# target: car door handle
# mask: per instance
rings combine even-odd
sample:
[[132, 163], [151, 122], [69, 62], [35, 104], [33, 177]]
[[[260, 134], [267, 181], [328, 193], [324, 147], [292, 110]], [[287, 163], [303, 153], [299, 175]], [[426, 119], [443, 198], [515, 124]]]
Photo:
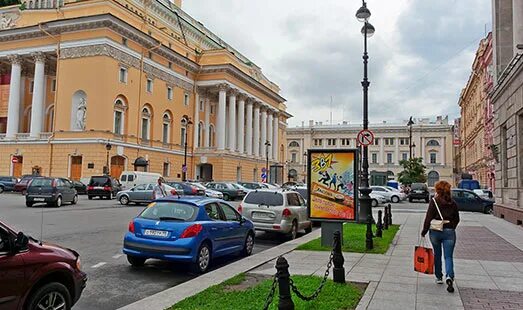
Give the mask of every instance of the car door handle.
[[213, 227], [212, 226], [211, 231], [214, 231], [219, 230], [217, 228]]

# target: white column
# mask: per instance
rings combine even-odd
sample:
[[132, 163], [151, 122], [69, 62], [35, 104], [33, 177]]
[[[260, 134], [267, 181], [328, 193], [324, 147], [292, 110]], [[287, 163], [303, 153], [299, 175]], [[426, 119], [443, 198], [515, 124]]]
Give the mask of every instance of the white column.
[[265, 106], [261, 112], [261, 118], [260, 123], [261, 121], [261, 126], [260, 133], [261, 131], [260, 146], [260, 156], [264, 158], [265, 158], [266, 154], [266, 147], [265, 143], [267, 139], [267, 111]]
[[7, 125], [6, 138], [15, 138], [18, 132], [19, 128], [20, 101], [21, 69], [21, 59], [18, 55], [14, 55], [8, 57], [11, 63], [11, 73], [9, 93], [8, 110], [7, 121]]
[[384, 156], [385, 158], [384, 149], [384, 138], [380, 137], [379, 140], [379, 164], [384, 166], [385, 162]]
[[236, 98], [237, 92], [238, 91], [234, 90], [230, 92], [229, 101], [229, 107], [228, 114], [229, 112], [228, 126], [229, 130], [228, 131], [228, 147], [230, 151], [235, 151], [236, 149]]
[[203, 145], [207, 148], [211, 146], [209, 145], [210, 131], [210, 115], [211, 105], [210, 100], [207, 96], [204, 100], [205, 104], [204, 109], [204, 141]]
[[31, 118], [30, 137], [39, 138], [42, 128], [43, 118], [44, 102], [45, 82], [44, 75], [45, 57], [43, 53], [36, 53], [32, 55], [34, 56], [35, 61], [34, 84], [31, 113]]
[[513, 45], [514, 55], [521, 52], [521, 50], [517, 48], [517, 45], [523, 44], [523, 1], [519, 0], [512, 0], [512, 11], [513, 17], [512, 15], [513, 27]]
[[419, 138], [421, 139], [421, 153], [420, 157], [424, 158], [422, 159], [422, 163], [425, 164], [427, 162], [425, 158], [425, 141], [424, 137]]
[[[272, 132], [273, 138], [273, 145], [272, 149], [273, 153], [273, 159], [278, 162], [278, 157], [279, 143], [278, 139], [279, 129], [278, 131], [279, 125], [279, 119], [277, 111], [274, 115], [273, 122], [273, 134]], [[302, 157], [303, 152], [298, 156]], [[279, 160], [283, 161], [283, 158]], [[302, 143], [302, 147], [303, 145], [303, 141]]]
[[194, 118], [193, 127], [193, 135], [194, 133], [193, 144], [194, 148], [198, 147], [198, 138], [203, 139], [201, 138], [204, 138], [199, 136], [200, 132], [199, 131], [200, 123], [199, 125], [200, 119], [199, 120], [200, 110], [199, 112], [200, 104], [200, 99], [201, 101], [200, 94], [201, 90], [197, 90], [195, 96], [195, 110], [193, 120]]
[[252, 137], [253, 131], [253, 104], [250, 100], [247, 102], [246, 113], [247, 118], [246, 123], [246, 134], [245, 138], [246, 144], [246, 151], [247, 155], [252, 155], [253, 153], [253, 135]]
[[253, 138], [253, 153], [255, 157], [259, 157], [260, 155], [260, 107], [258, 102], [254, 108], [254, 117]]
[[239, 99], [238, 106], [238, 116], [237, 121], [238, 119], [237, 128], [237, 147], [240, 154], [244, 154], [245, 150], [244, 144], [245, 138], [244, 123], [245, 125], [245, 97], [246, 96], [242, 95]]
[[443, 137], [441, 145], [441, 163], [444, 167], [446, 160], [446, 137]]
[[394, 165], [399, 165], [400, 158], [399, 145], [399, 138], [395, 137], [397, 138], [394, 138], [395, 148], [395, 157], [393, 161], [394, 163]]
[[267, 147], [268, 149], [268, 155], [269, 159], [273, 160], [273, 155], [272, 148], [274, 147], [273, 142], [273, 133], [272, 135], [273, 128], [272, 130], [273, 122], [273, 117], [271, 112], [269, 111], [268, 115], [267, 124], [267, 140], [268, 140], [270, 144], [271, 145]]
[[225, 119], [226, 113], [226, 99], [227, 85], [223, 84], [219, 86], [219, 96], [217, 116], [217, 131], [216, 129], [217, 149], [220, 150], [225, 150], [225, 125], [226, 117]]

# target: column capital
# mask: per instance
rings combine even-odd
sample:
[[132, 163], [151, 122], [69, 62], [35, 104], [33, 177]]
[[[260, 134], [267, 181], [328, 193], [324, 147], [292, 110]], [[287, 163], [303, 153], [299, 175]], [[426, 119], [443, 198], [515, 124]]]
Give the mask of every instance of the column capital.
[[14, 55], [8, 55], [7, 57], [8, 59], [11, 63], [12, 64], [20, 65], [22, 62], [22, 57], [18, 56], [20, 55], [12, 54]]
[[229, 86], [227, 83], [223, 83], [216, 85], [216, 86], [219, 91], [225, 91], [229, 90], [230, 87]]
[[202, 87], [200, 86], [196, 86], [196, 93], [200, 96], [205, 96], [207, 92], [207, 88]]
[[36, 53], [31, 53], [31, 55], [35, 61], [36, 62], [45, 62], [46, 58], [45, 54], [42, 52], [34, 52]]
[[236, 97], [240, 94], [239, 90], [232, 88], [231, 88], [229, 92], [229, 96], [233, 96]]
[[245, 101], [247, 104], [248, 98], [249, 98], [247, 94], [240, 92], [239, 92], [238, 96], [237, 94], [238, 100], [243, 101]]

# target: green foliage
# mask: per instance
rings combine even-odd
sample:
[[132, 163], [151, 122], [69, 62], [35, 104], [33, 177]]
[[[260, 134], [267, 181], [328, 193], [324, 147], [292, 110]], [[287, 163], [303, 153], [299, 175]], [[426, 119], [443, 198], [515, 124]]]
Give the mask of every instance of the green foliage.
[[422, 157], [417, 157], [408, 160], [404, 160], [400, 161], [400, 165], [402, 165], [404, 170], [399, 173], [398, 177], [398, 181], [402, 184], [409, 185], [413, 183], [424, 183], [428, 180], [425, 172], [426, 166], [422, 162]]
[[[373, 238], [374, 248], [367, 252], [365, 243], [366, 235], [366, 224], [349, 223], [343, 224], [343, 237], [344, 241], [342, 247], [342, 251], [346, 252], [367, 253], [375, 253], [382, 254], [387, 251], [395, 235], [399, 228], [399, 225], [390, 225], [388, 230], [383, 230], [382, 238]], [[297, 250], [327, 251], [331, 251], [333, 247], [325, 247], [321, 246], [321, 237], [299, 246]], [[377, 228], [373, 225], [373, 233]]]
[[[218, 285], [213, 286], [193, 296], [187, 298], [174, 305], [168, 309], [199, 310], [234, 309], [235, 310], [262, 309], [270, 289], [273, 279], [265, 280], [254, 286], [241, 290], [235, 290], [225, 289], [233, 285], [238, 284], [244, 279], [244, 275], [240, 275]], [[355, 309], [364, 292], [361, 288], [349, 283], [345, 284], [338, 284], [329, 279], [316, 300], [308, 302], [303, 301], [292, 294], [293, 299], [296, 309], [334, 310], [337, 309]], [[299, 276], [291, 276], [294, 282], [301, 292], [307, 295], [311, 295], [321, 282], [321, 277], [311, 276]], [[278, 290], [276, 290], [273, 301], [269, 308], [273, 310], [278, 309]]]
[[21, 1], [19, 0], [0, 0], [0, 7], [10, 6], [12, 5], [21, 4]]

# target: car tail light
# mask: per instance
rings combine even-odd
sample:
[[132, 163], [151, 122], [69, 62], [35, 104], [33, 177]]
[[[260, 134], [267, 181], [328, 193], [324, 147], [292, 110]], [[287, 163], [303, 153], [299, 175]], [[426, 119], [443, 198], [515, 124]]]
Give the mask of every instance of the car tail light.
[[289, 209], [285, 208], [282, 213], [282, 216], [285, 217], [290, 217], [291, 215], [291, 211]]
[[129, 232], [134, 233], [135, 231], [134, 221], [133, 220], [129, 222], [129, 224], [128, 228]]
[[238, 195], [242, 195], [243, 193], [243, 191], [242, 190], [238, 190], [237, 193]]
[[181, 235], [180, 238], [189, 238], [197, 236], [201, 231], [203, 227], [202, 226], [201, 224], [194, 224], [185, 229]]
[[197, 194], [197, 192], [198, 192], [196, 187], [192, 187], [191, 189], [193, 194]]
[[103, 189], [105, 191], [111, 191], [111, 187], [109, 186], [104, 186]]
[[76, 261], [76, 266], [77, 270], [81, 270], [81, 261], [79, 256]]
[[87, 190], [93, 190], [94, 188], [94, 186], [89, 186], [88, 185]]
[[238, 211], [241, 215], [242, 213], [243, 207], [241, 203], [240, 202], [238, 209]]

